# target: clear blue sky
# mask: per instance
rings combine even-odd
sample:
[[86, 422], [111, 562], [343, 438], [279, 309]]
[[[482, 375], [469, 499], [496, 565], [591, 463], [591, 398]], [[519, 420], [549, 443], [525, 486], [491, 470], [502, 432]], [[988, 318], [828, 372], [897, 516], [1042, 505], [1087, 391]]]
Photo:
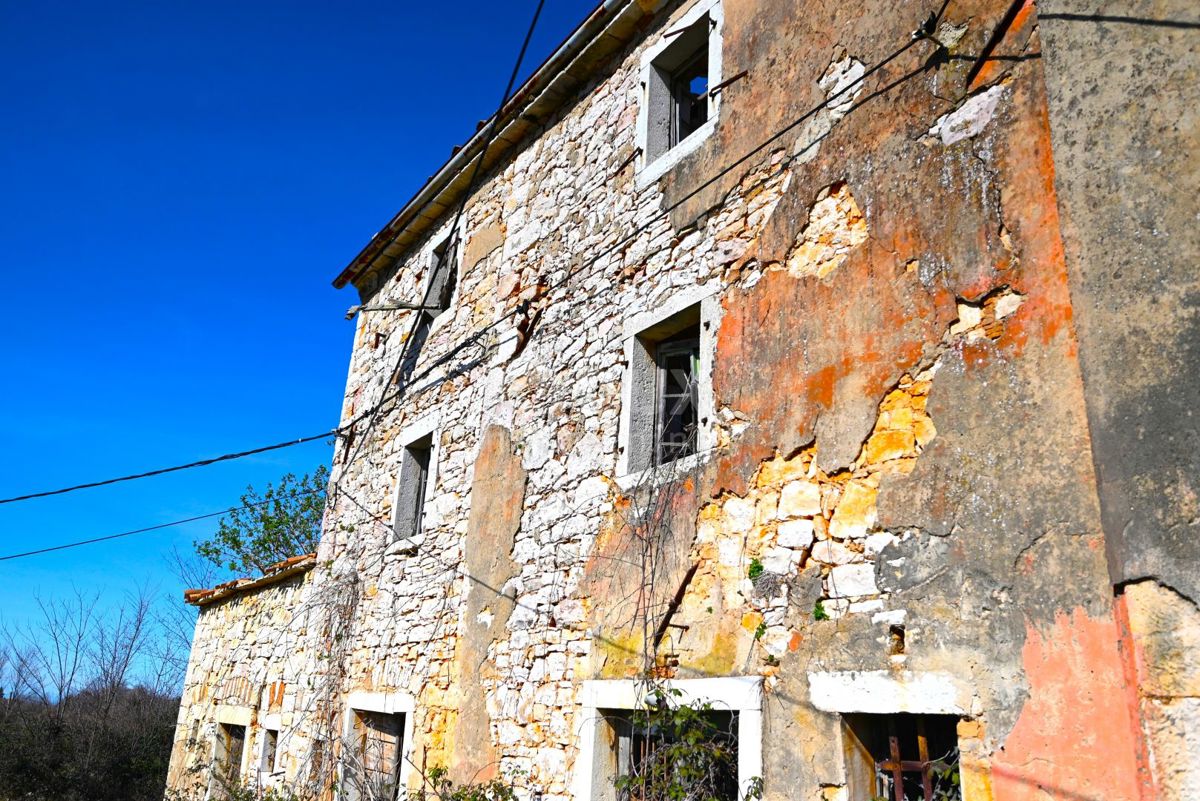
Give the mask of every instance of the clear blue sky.
[[[0, 268], [3, 278], [0, 497], [188, 461], [326, 430], [337, 424], [354, 326], [342, 314], [356, 299], [352, 290], [335, 291], [329, 281], [496, 106], [535, 2], [347, 3], [296, 1], [125, 2], [0, 0]], [[317, 443], [221, 466], [0, 507], [0, 552], [11, 553], [158, 523], [233, 506], [247, 483], [260, 485], [288, 470], [306, 472], [331, 456], [328, 445]], [[33, 595], [100, 590], [110, 602], [147, 581], [172, 595], [182, 589], [163, 563], [163, 553], [214, 530], [211, 522], [0, 564], [0, 618], [14, 623], [31, 615]], [[534, 68], [595, 5], [594, 0], [548, 0], [525, 70]]]

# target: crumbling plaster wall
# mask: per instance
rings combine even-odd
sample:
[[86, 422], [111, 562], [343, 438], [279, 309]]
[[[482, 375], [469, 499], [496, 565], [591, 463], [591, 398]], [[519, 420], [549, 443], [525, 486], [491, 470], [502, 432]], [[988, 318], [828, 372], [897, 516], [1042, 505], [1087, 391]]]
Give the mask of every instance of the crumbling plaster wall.
[[[857, 88], [855, 79], [906, 43], [933, 6], [867, 5], [725, 0], [724, 74], [748, 73], [725, 90], [717, 133], [660, 182], [638, 190], [634, 149], [640, 53], [687, 8], [676, 4], [513, 158], [484, 180], [466, 205], [455, 306], [437, 321], [410, 384], [377, 414], [412, 321], [403, 311], [359, 315], [342, 420], [368, 415], [337, 447], [314, 597], [354, 577], [356, 598], [337, 665], [312, 657], [311, 675], [334, 672], [340, 691], [404, 692], [415, 698], [413, 762], [468, 773], [519, 770], [547, 801], [570, 799], [582, 679], [629, 677], [648, 667], [646, 633], [676, 622], [650, 664], [661, 676], [764, 675], [767, 682], [764, 780], [768, 798], [843, 799], [836, 698], [816, 697], [822, 677], [855, 673], [904, 682], [945, 676], [962, 716], [970, 799], [1137, 798], [1133, 726], [1113, 726], [1107, 700], [1124, 690], [1059, 224], [1036, 17], [1030, 9], [1001, 29], [1007, 2], [954, 0], [937, 31], [948, 52], [920, 40]], [[721, 301], [713, 373], [716, 449], [656, 493], [617, 482], [624, 321], [697, 287], [710, 287]], [[390, 525], [405, 426], [435, 417], [438, 459], [420, 544], [394, 543]], [[448, 211], [438, 229], [375, 280], [372, 302], [419, 298], [433, 245], [449, 230]], [[697, 193], [691, 193], [765, 137], [846, 86], [838, 101]], [[652, 581], [636, 523], [647, 496], [662, 512], [651, 549]], [[894, 654], [889, 627], [905, 626], [905, 652]], [[1000, 44], [978, 71], [976, 57], [993, 37]]]
[[1041, 4], [1051, 129], [1056, 163], [1056, 185], [1073, 301], [1111, 580], [1123, 592], [1120, 602], [1128, 621], [1126, 648], [1133, 683], [1132, 712], [1141, 719], [1147, 741], [1142, 771], [1154, 773], [1162, 799], [1183, 799], [1196, 794], [1200, 721], [1194, 673], [1180, 657], [1195, 648], [1200, 582], [1200, 427], [1195, 410], [1200, 384], [1200, 271], [1200, 234], [1196, 219], [1200, 180], [1200, 16], [1194, 3], [1168, 0], [1123, 2], [1051, 0]]

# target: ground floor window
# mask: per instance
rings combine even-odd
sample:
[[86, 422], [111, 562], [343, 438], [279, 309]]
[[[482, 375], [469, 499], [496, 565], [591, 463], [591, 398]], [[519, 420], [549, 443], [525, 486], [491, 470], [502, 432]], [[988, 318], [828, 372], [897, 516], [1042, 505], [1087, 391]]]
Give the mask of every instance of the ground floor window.
[[388, 714], [355, 710], [354, 715], [354, 728], [351, 743], [354, 751], [347, 755], [346, 786], [357, 799], [394, 799], [400, 796], [400, 784], [399, 779], [403, 749], [404, 715]]
[[675, 801], [679, 798], [700, 798], [706, 801], [738, 801], [738, 712], [690, 706], [666, 706], [639, 710], [603, 710], [603, 717], [609, 728], [602, 740], [610, 752], [606, 756], [616, 796], [621, 801]]
[[850, 801], [962, 801], [957, 736], [958, 716], [946, 715], [900, 713], [883, 715], [871, 714], [849, 714], [843, 715]]
[[761, 677], [733, 677], [721, 679], [676, 680], [652, 683], [630, 680], [584, 682], [579, 734], [580, 756], [576, 763], [575, 794], [577, 801], [680, 801], [687, 798], [708, 801], [745, 801], [761, 792], [762, 755]]
[[217, 774], [220, 779], [229, 784], [233, 785], [239, 782], [245, 746], [246, 732], [246, 727], [242, 725], [228, 724], [223, 723], [218, 726], [217, 759]]
[[352, 801], [391, 801], [404, 797], [410, 766], [407, 751], [412, 737], [411, 726], [413, 699], [407, 695], [392, 693], [352, 693], [347, 700], [345, 726], [338, 760], [341, 790], [339, 797]]

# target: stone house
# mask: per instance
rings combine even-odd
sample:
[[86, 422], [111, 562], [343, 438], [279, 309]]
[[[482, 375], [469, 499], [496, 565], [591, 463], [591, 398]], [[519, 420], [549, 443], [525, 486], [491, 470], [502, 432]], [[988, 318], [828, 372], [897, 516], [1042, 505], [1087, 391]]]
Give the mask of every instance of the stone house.
[[[421, 788], [436, 767], [457, 782], [509, 781], [521, 799], [617, 799], [614, 779], [637, 771], [650, 747], [635, 723], [655, 687], [670, 690], [673, 704], [700, 705], [734, 747], [719, 797], [839, 801], [932, 797], [954, 764], [960, 781], [939, 787], [962, 800], [1190, 798], [1200, 782], [1197, 536], [1196, 359], [1196, 56], [1188, 37], [1184, 3], [1124, 3], [1119, 14], [1057, 2], [838, 3], [773, 0], [606, 0], [336, 277], [361, 299], [320, 550], [255, 578], [187, 595], [200, 611], [168, 779], [168, 798], [219, 798], [231, 782], [324, 798], [389, 798]], [[1138, 114], [1135, 97], [1153, 89], [1163, 101], [1155, 114]]]

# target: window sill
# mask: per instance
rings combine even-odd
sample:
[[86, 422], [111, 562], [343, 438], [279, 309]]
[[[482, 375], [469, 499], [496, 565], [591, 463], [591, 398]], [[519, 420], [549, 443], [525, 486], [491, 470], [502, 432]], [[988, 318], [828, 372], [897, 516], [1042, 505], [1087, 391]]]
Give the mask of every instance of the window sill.
[[715, 131], [718, 116], [714, 114], [702, 125], [683, 140], [670, 149], [661, 154], [653, 161], [645, 165], [635, 176], [635, 184], [637, 189], [642, 190], [660, 178], [677, 165], [685, 157], [698, 149], [703, 142]]
[[673, 461], [667, 464], [627, 473], [615, 476], [614, 480], [620, 490], [626, 493], [639, 487], [657, 488], [692, 472], [707, 463], [709, 456], [708, 452], [702, 451]]
[[406, 537], [395, 540], [387, 546], [384, 552], [384, 557], [410, 556], [415, 554], [424, 540], [423, 536], [421, 537]]

